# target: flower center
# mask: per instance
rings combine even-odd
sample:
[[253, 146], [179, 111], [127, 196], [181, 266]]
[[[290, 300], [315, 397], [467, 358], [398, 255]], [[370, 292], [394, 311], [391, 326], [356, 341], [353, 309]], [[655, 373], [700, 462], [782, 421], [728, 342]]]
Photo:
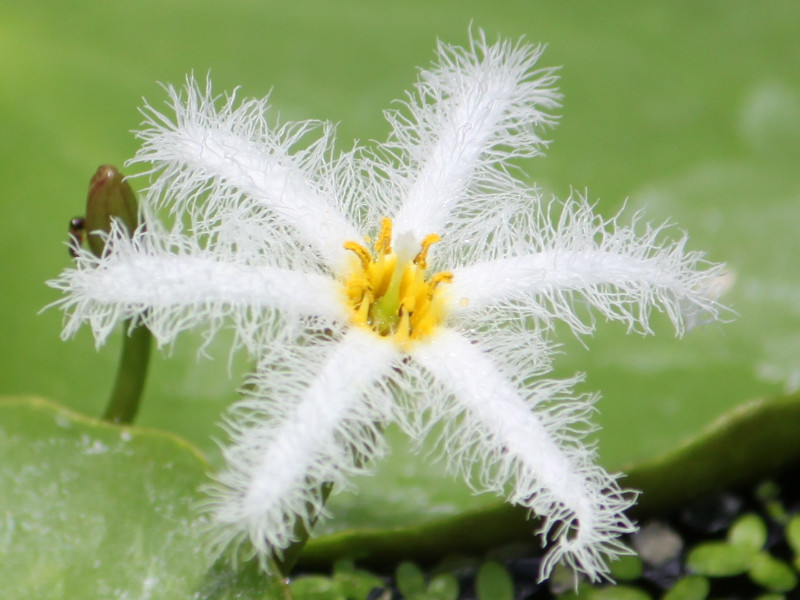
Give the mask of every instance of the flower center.
[[452, 282], [453, 275], [449, 272], [438, 272], [426, 278], [427, 256], [430, 246], [441, 240], [437, 234], [430, 234], [422, 241], [420, 251], [411, 259], [398, 254], [391, 247], [392, 221], [388, 218], [383, 218], [380, 233], [371, 250], [366, 246], [353, 241], [345, 242], [344, 247], [356, 254], [355, 266], [345, 283], [348, 304], [352, 310], [351, 320], [355, 324], [368, 327], [381, 336], [394, 338], [397, 342], [402, 344], [428, 336], [443, 319], [445, 311], [445, 302], [438, 284]]

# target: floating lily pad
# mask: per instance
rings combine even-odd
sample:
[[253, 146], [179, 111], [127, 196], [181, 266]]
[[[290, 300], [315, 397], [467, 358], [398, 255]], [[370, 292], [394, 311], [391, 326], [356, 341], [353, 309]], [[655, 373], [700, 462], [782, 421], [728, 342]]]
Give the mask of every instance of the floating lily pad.
[[679, 506], [696, 496], [732, 485], [753, 482], [800, 459], [800, 447], [797, 443], [800, 435], [800, 394], [754, 400], [735, 408], [717, 419], [698, 434], [680, 444], [670, 452], [627, 469], [626, 484], [644, 491], [636, 509], [641, 514], [653, 514]]
[[[642, 492], [635, 510], [640, 517], [667, 512], [704, 493], [729, 486], [753, 482], [780, 468], [800, 460], [800, 395], [753, 401], [724, 415], [700, 433], [663, 456], [628, 468], [624, 483]], [[511, 541], [532, 541], [536, 522], [528, 519], [527, 512], [500, 502], [440, 519], [418, 517], [416, 523], [384, 530], [364, 527], [355, 522], [337, 524], [344, 530], [309, 541], [300, 560], [302, 564], [321, 566], [337, 556], [347, 556], [377, 563], [390, 563], [412, 556], [418, 559], [431, 560], [452, 552], [481, 553], [492, 547]], [[735, 537], [760, 539], [760, 534], [751, 535], [745, 519], [743, 530]], [[381, 498], [373, 497], [377, 507]]]
[[240, 573], [231, 575], [230, 567], [211, 568], [200, 534], [204, 521], [195, 508], [198, 485], [205, 481], [208, 465], [194, 448], [173, 434], [120, 427], [85, 418], [39, 398], [7, 398], [0, 400], [0, 576], [4, 599], [60, 599], [103, 600], [114, 598], [227, 600], [231, 591], [244, 588], [253, 599], [269, 588], [271, 583], [261, 572], [256, 579]]

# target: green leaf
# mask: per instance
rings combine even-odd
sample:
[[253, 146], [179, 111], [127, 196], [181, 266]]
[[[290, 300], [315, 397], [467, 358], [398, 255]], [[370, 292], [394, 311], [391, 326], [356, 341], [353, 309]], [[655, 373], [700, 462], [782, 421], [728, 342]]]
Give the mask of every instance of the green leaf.
[[577, 590], [574, 590], [570, 588], [566, 591], [558, 595], [559, 600], [591, 600], [592, 595], [597, 589], [587, 584], [581, 584]]
[[423, 572], [416, 564], [406, 561], [398, 565], [395, 573], [396, 585], [399, 591], [405, 596], [410, 596], [423, 593], [425, 589], [425, 577]]
[[631, 586], [619, 585], [614, 586], [607, 586], [592, 588], [590, 593], [586, 596], [587, 600], [651, 600], [651, 596], [644, 591]]
[[783, 561], [773, 557], [768, 552], [759, 552], [753, 558], [750, 566], [749, 575], [752, 580], [763, 587], [772, 592], [787, 592], [795, 588], [798, 584], [798, 580], [797, 576], [790, 566]]
[[377, 588], [383, 588], [387, 587], [385, 582], [379, 577], [367, 571], [355, 568], [351, 562], [339, 561], [334, 567], [333, 580], [349, 600], [366, 600], [371, 591]]
[[162, 598], [188, 597], [203, 574], [203, 557], [197, 553], [199, 520], [192, 508], [198, 484], [203, 481], [206, 465], [192, 448], [169, 434], [141, 433], [131, 429], [103, 425], [67, 412], [39, 399], [6, 399], [0, 402], [0, 480], [0, 514], [5, 515], [1, 536], [2, 546], [0, 566], [4, 590], [18, 598], [106, 598], [111, 590], [123, 590], [135, 597], [156, 593]]
[[457, 600], [459, 593], [459, 586], [458, 581], [454, 575], [450, 573], [443, 573], [434, 576], [429, 583], [426, 594], [429, 600]]
[[728, 486], [754, 483], [768, 474], [797, 460], [800, 456], [800, 446], [795, 442], [800, 436], [800, 395], [792, 395], [754, 400], [740, 406], [719, 417], [696, 436], [689, 438], [672, 450], [659, 457], [627, 468], [626, 485], [643, 491], [635, 511], [642, 515], [663, 513], [680, 505], [699, 495]]
[[292, 600], [289, 588], [282, 577], [266, 575], [256, 560], [243, 563], [239, 563], [235, 566], [226, 558], [220, 558], [206, 573], [202, 583], [197, 592], [192, 596], [192, 600], [239, 600], [244, 597], [253, 600]]
[[725, 577], [737, 575], [744, 573], [748, 570], [753, 553], [750, 549], [723, 542], [707, 542], [698, 545], [689, 552], [686, 561], [687, 567], [696, 574], [712, 577]]
[[631, 581], [640, 577], [643, 571], [642, 561], [637, 555], [620, 556], [619, 559], [609, 563], [611, 578], [616, 581]]
[[682, 578], [673, 585], [673, 587], [666, 592], [661, 600], [705, 600], [709, 594], [710, 588], [710, 584], [707, 578], [701, 576], [691, 575]]
[[177, 600], [226, 600], [232, 590], [245, 591], [250, 598], [279, 597], [277, 588], [261, 573], [234, 572], [222, 565], [210, 569], [201, 534], [204, 521], [195, 508], [198, 486], [206, 480], [207, 464], [193, 447], [174, 435], [128, 427], [121, 427], [82, 417], [39, 398], [0, 398], [0, 529], [0, 577], [5, 598], [105, 600], [112, 595], [119, 597]]
[[781, 489], [776, 482], [769, 480], [758, 485], [755, 490], [755, 495], [769, 519], [778, 523], [785, 524], [789, 521], [789, 515], [781, 500]]
[[514, 596], [513, 581], [507, 569], [499, 563], [492, 561], [487, 561], [482, 564], [477, 572], [475, 586], [478, 600], [513, 600]]
[[727, 536], [729, 542], [733, 545], [739, 546], [752, 552], [757, 552], [763, 548], [767, 540], [767, 528], [762, 518], [755, 514], [750, 513], [739, 517], [731, 526]]
[[794, 514], [787, 524], [785, 533], [787, 541], [791, 548], [796, 558], [800, 556], [800, 514]]
[[346, 597], [338, 584], [329, 577], [314, 575], [300, 577], [292, 581], [289, 586], [291, 591], [292, 597], [297, 600], [347, 600]]

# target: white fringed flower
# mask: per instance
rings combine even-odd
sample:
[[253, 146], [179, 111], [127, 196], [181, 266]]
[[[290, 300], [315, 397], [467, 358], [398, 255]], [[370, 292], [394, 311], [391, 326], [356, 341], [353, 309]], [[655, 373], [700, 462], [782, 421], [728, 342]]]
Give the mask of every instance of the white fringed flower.
[[[718, 316], [712, 285], [722, 269], [683, 249], [685, 240], [663, 242], [662, 228], [622, 225], [596, 217], [582, 197], [551, 204], [511, 175], [511, 159], [540, 155], [546, 144], [538, 135], [558, 102], [553, 71], [535, 67], [541, 49], [505, 41], [490, 45], [478, 34], [465, 49], [439, 45], [437, 64], [421, 72], [415, 88], [398, 110], [386, 112], [393, 133], [374, 153], [361, 149], [334, 156], [331, 126], [313, 121], [270, 126], [265, 119], [266, 101], [217, 97], [190, 78], [182, 92], [169, 87], [174, 120], [147, 106], [142, 148], [133, 163], [150, 162], [153, 182], [141, 204], [146, 226], [129, 237], [119, 224], [112, 229], [102, 259], [82, 251], [75, 265], [49, 284], [62, 291], [66, 338], [87, 320], [101, 345], [118, 322], [131, 317], [147, 324], [161, 345], [171, 343], [180, 330], [207, 323], [209, 339], [226, 321], [235, 327], [236, 341], [259, 358], [243, 399], [232, 408], [226, 423], [232, 442], [224, 451], [228, 469], [217, 477], [209, 501], [219, 547], [249, 541], [262, 559], [289, 546], [297, 518], [310, 525], [323, 509], [322, 484], [340, 485], [383, 453], [382, 425], [395, 420], [412, 436], [422, 437], [438, 422], [445, 422], [439, 446], [451, 469], [465, 477], [476, 490], [496, 492], [542, 517], [542, 539], [550, 545], [540, 573], [544, 579], [559, 560], [595, 579], [608, 575], [606, 560], [626, 551], [618, 537], [635, 529], [624, 513], [635, 498], [594, 462], [595, 452], [582, 443], [594, 398], [572, 395], [573, 380], [541, 379], [550, 369], [551, 347], [545, 337], [559, 319], [581, 335], [594, 331], [596, 313], [646, 333], [651, 310], [666, 312], [679, 333], [691, 322]], [[160, 224], [155, 211], [168, 207], [173, 225]]]

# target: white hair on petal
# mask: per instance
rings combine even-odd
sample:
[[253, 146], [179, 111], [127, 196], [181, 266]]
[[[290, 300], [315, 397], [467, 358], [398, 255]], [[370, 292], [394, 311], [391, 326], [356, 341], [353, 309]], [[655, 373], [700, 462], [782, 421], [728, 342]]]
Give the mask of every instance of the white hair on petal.
[[124, 320], [135, 319], [149, 328], [160, 345], [171, 343], [179, 332], [204, 325], [207, 344], [228, 319], [234, 320], [235, 346], [244, 345], [253, 353], [278, 331], [337, 326], [349, 318], [338, 295], [338, 284], [327, 276], [256, 263], [243, 254], [217, 247], [214, 251], [200, 247], [194, 238], [168, 233], [154, 222], [130, 235], [120, 221], [114, 219], [110, 233], [104, 234], [107, 249], [101, 259], [85, 249], [77, 249], [76, 268], [67, 270], [48, 284], [66, 294], [52, 305], [61, 307], [66, 315], [62, 338], [72, 337], [84, 320], [90, 324], [98, 346], [103, 344], [113, 329]]
[[607, 220], [596, 215], [585, 199], [580, 197], [522, 212], [522, 220], [530, 220], [529, 226], [508, 220], [499, 235], [496, 229], [487, 232], [493, 240], [506, 242], [500, 253], [455, 270], [451, 295], [461, 301], [454, 304], [455, 313], [475, 313], [473, 320], [481, 314], [497, 318], [496, 310], [528, 315], [544, 326], [559, 320], [566, 322], [578, 334], [591, 334], [596, 325], [591, 308], [606, 319], [624, 322], [631, 331], [651, 333], [650, 318], [653, 310], [665, 313], [679, 334], [699, 320], [716, 320], [725, 309], [718, 301], [714, 284], [725, 271], [725, 265], [708, 263], [700, 252], [687, 251], [685, 233], [676, 240], [667, 237], [669, 225], [640, 224], [640, 215], [635, 215], [630, 226], [619, 225], [617, 217]]

